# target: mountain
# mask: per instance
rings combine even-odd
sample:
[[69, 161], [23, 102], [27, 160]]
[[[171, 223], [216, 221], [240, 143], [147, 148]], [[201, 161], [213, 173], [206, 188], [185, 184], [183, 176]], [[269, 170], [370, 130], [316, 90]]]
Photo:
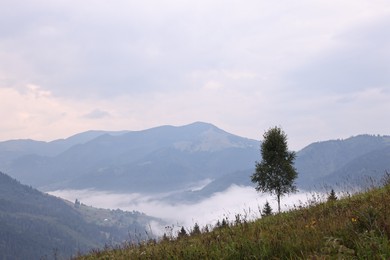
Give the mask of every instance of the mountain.
[[104, 131], [91, 131], [93, 130], [77, 134], [65, 139], [61, 139], [52, 141], [51, 142], [37, 141], [29, 139], [11, 140], [0, 142], [0, 163], [3, 165], [7, 165], [13, 160], [22, 156], [28, 155], [45, 156], [55, 156], [63, 152], [73, 146], [78, 144], [82, 144], [87, 142], [95, 138], [104, 134], [108, 134], [115, 135], [125, 133], [125, 131], [112, 132]]
[[390, 145], [383, 148], [380, 148], [363, 155], [357, 157], [347, 163], [329, 175], [324, 177], [322, 181], [325, 183], [347, 183], [350, 185], [358, 185], [362, 184], [369, 185], [375, 184], [379, 181], [378, 177], [382, 177], [385, 171], [390, 172]]
[[[260, 142], [231, 134], [211, 124], [199, 122], [183, 126], [162, 126], [140, 131], [128, 131], [116, 132], [94, 131], [82, 133], [66, 139], [45, 143], [34, 143], [34, 149], [24, 144], [25, 140], [14, 141], [10, 150], [7, 142], [0, 143], [0, 154], [18, 152], [14, 157], [0, 161], [0, 168], [22, 182], [45, 191], [51, 191], [61, 189], [92, 189], [130, 193], [161, 193], [168, 194], [166, 198], [191, 200], [205, 198], [213, 193], [222, 191], [232, 185], [252, 185], [249, 178], [254, 171], [256, 161], [260, 161]], [[313, 143], [298, 152], [295, 163], [298, 173], [297, 186], [301, 189], [316, 189], [326, 185], [332, 186], [345, 180], [349, 176], [359, 180], [363, 174], [378, 178], [389, 168], [390, 157], [387, 150], [390, 145], [390, 136], [359, 135], [342, 140], [333, 140]], [[38, 147], [51, 147], [51, 153], [44, 149]], [[62, 148], [58, 149], [60, 143]]]
[[[36, 259], [47, 256], [69, 257], [75, 253], [108, 244], [115, 244], [133, 238], [138, 241], [147, 233], [142, 232], [150, 221], [159, 221], [138, 212], [126, 212], [118, 210], [97, 209], [78, 203], [68, 202], [42, 193], [32, 187], [45, 191], [52, 191], [60, 189], [91, 189], [115, 192], [147, 194], [153, 193], [166, 202], [192, 202], [209, 198], [214, 193], [224, 191], [232, 185], [253, 185], [250, 181], [250, 177], [254, 171], [256, 161], [260, 161], [260, 142], [231, 134], [211, 124], [198, 122], [192, 124], [178, 127], [170, 126], [162, 126], [141, 131], [124, 131], [118, 132], [90, 131], [67, 138], [50, 142], [42, 142], [31, 140], [15, 140], [0, 142], [0, 169], [18, 180], [31, 186], [26, 186], [0, 172], [0, 251], [4, 259]], [[297, 180], [298, 188], [307, 190], [327, 185], [333, 186], [343, 182], [352, 183], [367, 182], [366, 175], [379, 180], [386, 170], [390, 172], [390, 136], [359, 135], [343, 140], [333, 140], [313, 143], [298, 152], [295, 164], [299, 174]]]
[[368, 175], [377, 178], [383, 175], [385, 171], [390, 169], [390, 154], [387, 152], [390, 146], [390, 136], [361, 135], [342, 140], [335, 140], [313, 143], [303, 149], [297, 153], [297, 157], [295, 165], [299, 172], [298, 185], [302, 188], [310, 188], [322, 186], [325, 184], [334, 185], [338, 183], [346, 182], [348, 177], [350, 182], [353, 178], [356, 183], [367, 181], [360, 178], [364, 175]]
[[[353, 188], [353, 186], [364, 186], [369, 185], [380, 180], [384, 174], [386, 170], [390, 172], [390, 136], [360, 135], [343, 140], [333, 140], [314, 143], [297, 152], [297, 157], [295, 163], [298, 172], [297, 185], [299, 189], [310, 190], [319, 190], [329, 186], [343, 186], [341, 188]], [[245, 169], [238, 171], [224, 174], [211, 182], [200, 190], [194, 191], [186, 191], [180, 195], [175, 194], [176, 197], [181, 197], [188, 200], [193, 199], [206, 198], [217, 192], [224, 191], [233, 184], [243, 186], [255, 186], [250, 182], [250, 178], [254, 171], [254, 164], [252, 168]]]
[[136, 231], [145, 230], [148, 221], [155, 220], [137, 212], [128, 212], [97, 209], [78, 203], [71, 203], [55, 197], [42, 193], [37, 190], [22, 184], [5, 174], [0, 172], [0, 250], [2, 259], [18, 259], [67, 258], [80, 252], [86, 252], [94, 248], [101, 248], [105, 245], [115, 245], [130, 239], [129, 235]]
[[43, 190], [49, 190], [70, 188], [79, 189], [88, 188], [132, 192], [164, 192], [189, 187], [196, 184], [205, 179], [214, 179], [226, 173], [237, 171], [252, 165], [258, 156], [259, 142], [230, 134], [210, 124], [199, 122], [180, 127], [163, 126], [142, 131], [127, 132], [119, 135], [103, 134], [85, 143], [80, 143], [55, 156], [44, 156], [37, 154], [23, 155], [13, 160], [6, 165], [0, 165], [12, 176], [23, 182]]

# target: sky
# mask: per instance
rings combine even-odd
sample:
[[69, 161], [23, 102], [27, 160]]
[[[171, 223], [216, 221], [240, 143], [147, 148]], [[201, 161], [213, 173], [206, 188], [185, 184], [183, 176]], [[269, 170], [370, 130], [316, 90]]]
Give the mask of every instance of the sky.
[[288, 136], [291, 149], [298, 150], [313, 142], [348, 137], [360, 134], [390, 134], [390, 2], [386, 0], [308, 0], [286, 1], [243, 0], [239, 1], [221, 0], [114, 1], [96, 0], [75, 1], [71, 0], [0, 0], [0, 116], [3, 120], [0, 126], [0, 140], [27, 138], [48, 141], [69, 136], [87, 130], [140, 130], [162, 125], [183, 125], [198, 121], [208, 122], [236, 135], [261, 140], [264, 132], [272, 126], [281, 126]]

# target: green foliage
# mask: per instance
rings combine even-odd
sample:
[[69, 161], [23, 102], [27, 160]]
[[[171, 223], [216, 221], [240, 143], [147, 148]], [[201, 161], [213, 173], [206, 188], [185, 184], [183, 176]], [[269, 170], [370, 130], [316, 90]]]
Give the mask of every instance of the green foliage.
[[220, 221], [220, 227], [208, 232], [195, 235], [188, 235], [179, 239], [163, 239], [158, 242], [148, 241], [138, 245], [130, 244], [102, 251], [97, 250], [88, 255], [79, 257], [79, 259], [390, 259], [390, 216], [390, 189], [386, 187], [329, 202], [312, 201], [309, 207], [300, 206], [287, 212], [252, 221], [248, 221], [244, 216], [236, 217], [234, 222], [225, 219], [226, 224], [223, 229]]
[[287, 136], [280, 127], [274, 127], [265, 132], [263, 141], [261, 145], [261, 152], [262, 160], [260, 163], [256, 162], [256, 170], [250, 179], [257, 185], [255, 190], [262, 192], [269, 192], [277, 196], [278, 206], [278, 210], [280, 213], [280, 196], [297, 191], [293, 181], [297, 178], [297, 172], [293, 165], [295, 158], [295, 152], [288, 151]]
[[331, 191], [327, 199], [329, 201], [336, 201], [338, 199], [334, 190], [335, 189], [331, 189]]
[[267, 200], [263, 208], [261, 213], [262, 217], [264, 217], [272, 215], [272, 209], [268, 201]]
[[178, 234], [178, 238], [180, 239], [181, 238], [187, 237], [188, 235], [184, 227], [185, 226], [182, 226]]
[[190, 235], [194, 236], [192, 235], [197, 235], [201, 234], [200, 228], [198, 224], [196, 222], [195, 224], [192, 231], [190, 233]]

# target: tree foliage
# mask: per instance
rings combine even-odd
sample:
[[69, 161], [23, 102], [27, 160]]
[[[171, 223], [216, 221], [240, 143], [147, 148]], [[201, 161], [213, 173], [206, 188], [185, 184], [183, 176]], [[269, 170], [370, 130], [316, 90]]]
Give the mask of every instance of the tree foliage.
[[178, 233], [178, 238], [183, 238], [188, 236], [187, 232], [184, 227], [183, 225]]
[[329, 201], [336, 201], [338, 199], [334, 190], [335, 189], [331, 189], [331, 191], [327, 199]]
[[289, 151], [287, 143], [287, 136], [281, 128], [277, 127], [271, 128], [263, 135], [264, 139], [261, 145], [261, 154], [262, 160], [260, 163], [256, 161], [256, 170], [251, 179], [256, 185], [256, 190], [260, 192], [268, 192], [277, 196], [278, 206], [278, 210], [280, 213], [280, 198], [285, 194], [291, 193], [296, 191], [296, 186], [294, 185], [294, 181], [297, 177], [297, 172], [293, 165], [296, 156], [295, 152]]
[[201, 234], [201, 231], [199, 225], [196, 223], [195, 222], [193, 229], [190, 233], [190, 235], [197, 235]]
[[261, 215], [263, 217], [272, 215], [272, 209], [268, 201], [267, 200], [262, 210]]

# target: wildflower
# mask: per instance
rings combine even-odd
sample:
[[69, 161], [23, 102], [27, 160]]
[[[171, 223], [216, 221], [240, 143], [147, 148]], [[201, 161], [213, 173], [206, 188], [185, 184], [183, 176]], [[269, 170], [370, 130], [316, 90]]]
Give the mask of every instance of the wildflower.
[[316, 222], [316, 220], [312, 220], [310, 223], [310, 224], [305, 225], [306, 228], [315, 228]]
[[351, 220], [354, 224], [355, 223], [357, 222], [357, 218], [353, 217], [352, 216]]

